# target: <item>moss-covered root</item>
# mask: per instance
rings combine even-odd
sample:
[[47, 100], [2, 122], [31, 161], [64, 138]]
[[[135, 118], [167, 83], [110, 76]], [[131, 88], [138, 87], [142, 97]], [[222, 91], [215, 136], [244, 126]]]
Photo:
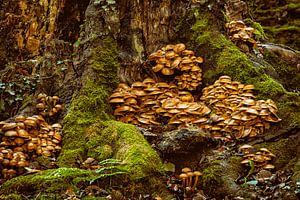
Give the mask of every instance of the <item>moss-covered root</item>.
[[78, 187], [79, 179], [88, 177], [93, 175], [92, 171], [85, 170], [74, 168], [60, 168], [58, 169], [52, 169], [43, 171], [35, 174], [24, 176], [20, 176], [10, 180], [6, 182], [1, 186], [0, 191], [0, 195], [1, 193], [0, 199], [18, 199], [22, 199], [19, 195], [36, 195], [36, 194], [52, 196], [54, 193], [58, 197], [63, 193], [70, 187], [74, 188]]
[[[102, 126], [106, 126], [103, 131], [100, 132], [97, 139], [99, 147], [104, 147], [102, 148], [96, 149], [96, 152], [91, 149], [89, 153], [94, 155], [98, 160], [105, 159], [105, 155], [106, 156], [113, 152], [113, 157], [122, 161], [125, 165], [126, 169], [129, 173], [132, 180], [138, 180], [162, 172], [163, 168], [162, 163], [157, 153], [152, 149], [150, 145], [145, 139], [135, 126], [115, 121], [106, 121]], [[89, 134], [93, 134], [90, 131]]]
[[85, 142], [85, 136], [86, 128], [88, 127], [97, 121], [111, 119], [111, 111], [108, 102], [109, 96], [117, 82], [118, 82], [117, 73], [119, 66], [117, 59], [117, 46], [115, 41], [111, 37], [99, 39], [93, 42], [100, 45], [91, 49], [92, 55], [89, 59], [90, 64], [86, 74], [84, 76], [83, 86], [77, 95], [75, 95], [70, 106], [68, 114], [64, 117], [63, 142], [63, 146], [62, 151], [58, 159], [59, 166], [64, 167], [76, 167], [76, 160], [82, 160], [86, 155]]

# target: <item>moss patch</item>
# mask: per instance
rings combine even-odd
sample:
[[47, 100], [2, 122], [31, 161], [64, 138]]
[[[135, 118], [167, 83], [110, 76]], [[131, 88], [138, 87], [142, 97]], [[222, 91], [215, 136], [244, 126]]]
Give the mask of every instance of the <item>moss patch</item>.
[[[114, 151], [113, 157], [120, 160], [125, 164], [126, 168], [125, 170], [129, 172], [132, 180], [138, 180], [149, 176], [154, 174], [163, 172], [163, 166], [161, 161], [159, 157], [155, 151], [151, 147], [148, 142], [144, 139], [143, 135], [137, 130], [135, 126], [114, 121], [109, 121], [105, 122], [106, 127], [102, 132], [100, 137], [106, 137], [106, 140], [102, 140], [99, 146], [110, 146]], [[104, 147], [104, 153], [99, 152], [101, 156], [103, 154], [107, 151]]]
[[93, 144], [86, 144], [85, 130], [92, 124], [99, 120], [105, 120], [113, 118], [109, 113], [111, 113], [111, 109], [108, 103], [108, 98], [114, 87], [119, 80], [116, 78], [119, 65], [116, 57], [117, 53], [116, 43], [110, 38], [104, 38], [101, 46], [94, 49], [92, 57], [92, 62], [91, 66], [92, 70], [87, 76], [84, 85], [79, 93], [74, 96], [72, 103], [69, 109], [69, 113], [64, 117], [64, 126], [63, 130], [64, 134], [63, 139], [63, 148], [58, 160], [59, 167], [72, 167], [76, 166], [75, 161], [80, 160], [84, 157], [88, 146], [95, 147]]
[[59, 194], [66, 191], [67, 188], [70, 187], [76, 188], [78, 186], [73, 183], [73, 179], [80, 177], [84, 178], [85, 177], [92, 176], [94, 172], [75, 168], [60, 168], [58, 169], [52, 169], [43, 171], [36, 174], [29, 175], [25, 176], [20, 176], [10, 180], [6, 182], [1, 186], [0, 193], [4, 195], [12, 194], [12, 193], [28, 195], [41, 193], [45, 194], [50, 193], [48, 194], [54, 193]]
[[285, 167], [289, 162], [297, 156], [297, 152], [295, 152], [295, 149], [297, 149], [298, 142], [292, 139], [281, 139], [280, 141], [276, 142], [270, 142], [262, 144], [255, 146], [258, 148], [265, 147], [271, 151], [272, 153], [276, 155], [274, 162], [275, 167], [278, 169]]

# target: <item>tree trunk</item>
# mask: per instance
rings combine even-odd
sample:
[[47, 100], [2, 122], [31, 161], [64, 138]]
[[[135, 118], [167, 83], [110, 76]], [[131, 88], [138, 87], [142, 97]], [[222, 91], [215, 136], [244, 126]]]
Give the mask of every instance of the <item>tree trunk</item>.
[[[64, 111], [56, 118], [63, 121], [63, 136], [62, 149], [57, 160], [58, 170], [13, 179], [5, 183], [0, 190], [0, 194], [21, 194], [32, 195], [28, 189], [33, 185], [36, 189], [33, 196], [41, 192], [47, 194], [63, 193], [72, 185], [79, 191], [85, 189], [91, 179], [96, 176], [93, 172], [78, 169], [86, 158], [92, 157], [99, 161], [111, 158], [120, 159], [126, 166], [128, 177], [117, 178], [117, 183], [128, 186], [124, 191], [129, 197], [137, 197], [139, 193], [163, 196], [167, 200], [169, 193], [161, 180], [163, 165], [158, 155], [138, 130], [134, 126], [114, 121], [108, 101], [109, 97], [119, 82], [132, 83], [150, 77], [161, 80], [165, 77], [154, 74], [151, 69], [151, 62], [147, 61], [148, 56], [153, 52], [168, 44], [184, 43], [199, 56], [204, 57], [202, 85], [193, 93], [199, 98], [202, 89], [215, 81], [222, 75], [229, 75], [234, 80], [247, 84], [255, 84], [258, 99], [273, 99], [277, 104], [282, 122], [272, 126], [265, 136], [251, 142], [259, 145], [271, 138], [267, 145], [278, 154], [277, 167], [281, 169], [288, 166], [295, 171], [294, 181], [299, 181], [299, 155], [293, 154], [299, 144], [300, 107], [299, 100], [299, 54], [295, 51], [279, 46], [275, 48], [268, 46], [260, 46], [261, 54], [254, 51], [244, 53], [229, 40], [226, 34], [224, 13], [230, 18], [236, 20], [249, 19], [249, 9], [244, 1], [226, 1], [226, 5], [218, 1], [124, 0], [69, 0], [59, 1], [47, 0], [36, 2], [23, 0], [17, 1], [6, 1], [0, 4], [0, 42], [5, 43], [0, 48], [1, 81], [7, 83], [26, 78], [35, 84], [34, 88], [24, 88], [19, 95], [32, 98], [40, 92], [60, 96], [64, 104]], [[176, 151], [169, 154], [161, 151], [161, 156], [176, 163], [176, 175], [187, 165], [197, 170], [208, 170], [202, 183], [204, 192], [215, 198], [243, 196], [250, 197], [253, 193], [247, 191], [234, 182], [243, 172], [237, 158], [231, 154], [213, 157], [217, 143], [207, 140], [208, 144], [192, 149], [184, 142], [184, 148], [180, 148], [181, 142], [176, 143]], [[5, 114], [0, 114], [3, 120], [20, 113], [29, 115], [33, 114], [30, 108], [35, 102], [29, 98], [18, 100], [3, 89], [1, 96], [0, 108]], [[57, 180], [62, 182], [60, 187], [56, 187], [58, 183], [48, 178], [52, 174], [62, 174]], [[198, 141], [188, 137], [194, 145], [207, 143], [202, 139]], [[206, 163], [200, 166], [201, 157], [205, 157]], [[291, 155], [295, 155], [298, 160], [290, 161]], [[280, 153], [290, 141], [291, 146]], [[294, 80], [290, 81], [290, 74], [294, 75]], [[220, 170], [226, 171], [220, 176]], [[169, 140], [166, 133], [164, 140]], [[199, 137], [197, 132], [193, 137]], [[213, 177], [208, 172], [215, 173]], [[11, 98], [11, 103], [6, 102]], [[50, 185], [48, 190], [45, 185]]]

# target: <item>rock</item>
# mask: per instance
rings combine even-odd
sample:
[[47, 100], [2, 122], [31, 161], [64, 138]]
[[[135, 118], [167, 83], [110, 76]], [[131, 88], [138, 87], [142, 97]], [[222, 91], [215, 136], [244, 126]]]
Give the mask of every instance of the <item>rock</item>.
[[207, 132], [205, 132], [201, 129], [195, 128], [184, 128], [186, 129], [182, 129], [176, 130], [162, 134], [162, 136], [159, 142], [157, 143], [156, 148], [160, 151], [164, 153], [178, 153], [191, 150], [193, 148], [197, 146], [201, 146], [205, 147], [209, 140], [208, 136], [209, 136]]

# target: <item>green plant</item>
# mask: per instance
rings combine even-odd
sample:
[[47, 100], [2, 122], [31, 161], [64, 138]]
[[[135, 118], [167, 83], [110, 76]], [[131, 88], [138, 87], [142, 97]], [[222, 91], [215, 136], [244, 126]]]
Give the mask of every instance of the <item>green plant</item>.
[[119, 160], [115, 159], [107, 159], [100, 162], [99, 163], [100, 167], [101, 165], [102, 167], [96, 170], [95, 170], [98, 175], [94, 176], [89, 180], [90, 184], [91, 184], [100, 179], [108, 178], [109, 176], [110, 184], [111, 187], [112, 183], [112, 177], [118, 175], [127, 174], [127, 171], [123, 168], [124, 164]]

